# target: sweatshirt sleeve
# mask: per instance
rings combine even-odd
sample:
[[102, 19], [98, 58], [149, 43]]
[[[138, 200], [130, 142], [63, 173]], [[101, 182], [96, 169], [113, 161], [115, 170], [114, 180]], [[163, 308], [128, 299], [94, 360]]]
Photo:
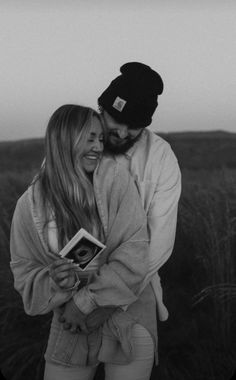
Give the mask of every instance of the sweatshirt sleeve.
[[10, 266], [13, 273], [15, 289], [19, 292], [22, 297], [25, 312], [30, 315], [45, 314], [49, 312], [56, 307], [61, 305], [72, 297], [74, 293], [70, 291], [63, 293], [49, 276], [49, 266], [53, 259], [48, 257], [44, 247], [43, 247], [37, 232], [29, 209], [29, 205], [23, 197], [18, 202], [14, 213], [11, 227], [10, 246], [11, 257]]
[[168, 146], [163, 157], [162, 167], [160, 175], [156, 182], [156, 186], [152, 201], [147, 211], [149, 239], [150, 239], [149, 254], [150, 261], [149, 264], [149, 269], [143, 283], [143, 289], [149, 283], [153, 276], [168, 259], [172, 252], [175, 239], [178, 206], [181, 190], [181, 174], [176, 157], [170, 147]]
[[145, 213], [135, 184], [129, 173], [124, 170], [115, 177], [112, 193], [108, 196], [111, 198], [109, 213], [112, 222], [110, 227], [106, 244], [109, 251], [106, 262], [102, 265], [94, 276], [91, 283], [78, 291], [73, 297], [76, 304], [83, 313], [88, 314], [94, 309], [99, 306], [105, 306], [126, 307], [137, 300], [137, 296], [142, 282], [148, 270], [148, 245], [147, 222]]

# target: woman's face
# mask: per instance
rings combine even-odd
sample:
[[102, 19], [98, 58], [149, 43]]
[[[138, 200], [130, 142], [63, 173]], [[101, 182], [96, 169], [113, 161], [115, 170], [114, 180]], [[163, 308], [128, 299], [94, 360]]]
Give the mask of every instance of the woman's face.
[[100, 159], [104, 148], [103, 143], [104, 135], [103, 137], [103, 132], [100, 120], [95, 116], [92, 119], [92, 126], [89, 134], [86, 141], [85, 142], [83, 148], [83, 152], [81, 156], [80, 155], [80, 159], [83, 169], [88, 173], [92, 173], [95, 169]]

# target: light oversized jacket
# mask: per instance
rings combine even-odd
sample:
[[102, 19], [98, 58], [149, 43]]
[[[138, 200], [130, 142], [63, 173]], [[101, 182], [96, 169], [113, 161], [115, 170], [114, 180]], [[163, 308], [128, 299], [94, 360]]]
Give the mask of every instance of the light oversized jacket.
[[174, 245], [177, 219], [178, 203], [181, 192], [181, 174], [176, 157], [169, 144], [162, 138], [148, 129], [144, 129], [140, 138], [126, 154], [116, 156], [116, 159], [129, 170], [138, 186], [143, 206], [147, 215], [149, 239], [150, 240], [149, 251], [149, 269], [145, 277], [143, 284], [143, 289], [150, 281], [156, 296], [160, 321], [168, 319], [168, 312], [163, 301], [162, 288], [158, 271], [171, 255]]
[[[138, 192], [133, 180], [125, 168], [112, 158], [104, 157], [94, 174], [94, 189], [98, 210], [105, 233], [105, 243], [107, 247], [100, 257], [100, 268], [92, 282], [86, 286], [88, 291], [84, 293], [83, 288], [77, 291], [61, 291], [49, 277], [49, 265], [58, 258], [58, 254], [50, 252], [45, 232], [45, 217], [43, 211], [39, 188], [37, 184], [30, 186], [17, 203], [12, 223], [10, 244], [11, 250], [11, 267], [14, 277], [14, 286], [21, 295], [26, 313], [31, 315], [44, 314], [53, 310], [54, 313], [46, 356], [47, 360], [69, 365], [83, 365], [94, 363], [98, 360], [123, 363], [132, 359], [132, 344], [129, 340], [132, 325], [137, 322], [147, 327], [153, 337], [155, 333], [155, 310], [151, 318], [145, 309], [148, 305], [143, 304], [144, 299], [152, 305], [154, 305], [150, 286], [139, 296], [142, 282], [147, 272], [149, 260], [147, 253], [148, 246], [147, 223], [146, 216], [142, 206]], [[63, 328], [58, 321], [58, 307], [80, 292], [86, 305], [92, 295], [93, 304], [97, 306], [116, 306], [120, 307], [110, 320], [99, 330], [87, 337], [83, 334], [72, 334]], [[113, 349], [109, 350], [111, 340], [113, 340]], [[128, 308], [127, 312], [123, 312], [123, 307]]]

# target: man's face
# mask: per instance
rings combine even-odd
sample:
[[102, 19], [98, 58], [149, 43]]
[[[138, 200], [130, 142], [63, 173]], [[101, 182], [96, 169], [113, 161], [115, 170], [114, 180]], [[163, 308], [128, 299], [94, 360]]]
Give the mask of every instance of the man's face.
[[126, 124], [119, 123], [104, 110], [102, 115], [106, 126], [108, 131], [107, 141], [105, 147], [106, 150], [116, 154], [124, 153], [129, 150], [140, 137], [144, 128], [132, 129]]

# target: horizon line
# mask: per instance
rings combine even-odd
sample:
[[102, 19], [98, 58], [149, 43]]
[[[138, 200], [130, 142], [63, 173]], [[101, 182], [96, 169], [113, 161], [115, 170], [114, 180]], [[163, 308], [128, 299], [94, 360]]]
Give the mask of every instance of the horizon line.
[[[169, 131], [165, 132], [161, 131], [156, 131], [152, 130], [153, 133], [162, 135], [166, 135], [195, 134], [216, 134], [216, 133], [232, 135], [236, 135], [236, 132], [234, 132], [226, 130], [218, 129], [214, 129], [216, 130], [189, 130]], [[16, 139], [2, 140], [0, 140], [0, 143], [11, 143], [23, 141], [42, 140], [46, 137], [44, 136], [36, 136], [34, 137], [28, 137]]]

